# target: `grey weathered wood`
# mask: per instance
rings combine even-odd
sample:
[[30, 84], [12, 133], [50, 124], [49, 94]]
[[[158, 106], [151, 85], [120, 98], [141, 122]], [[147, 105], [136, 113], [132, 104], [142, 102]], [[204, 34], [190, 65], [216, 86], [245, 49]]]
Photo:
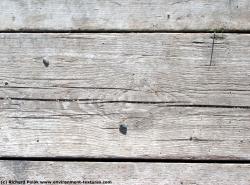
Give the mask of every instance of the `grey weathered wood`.
[[[140, 158], [227, 159], [250, 159], [250, 108], [249, 89], [250, 61], [250, 34], [217, 34], [214, 47], [213, 60], [210, 67], [212, 40], [212, 34], [105, 34], [92, 34], [0, 34], [0, 60], [1, 64], [0, 79], [2, 84], [0, 90], [0, 129], [0, 156], [33, 156], [54, 157], [58, 156], [79, 157], [136, 157]], [[121, 124], [127, 126], [127, 133], [118, 131]]]
[[15, 180], [20, 181], [25, 180], [26, 182], [34, 180], [38, 181], [41, 185], [40, 181], [108, 181], [112, 181], [112, 184], [117, 185], [128, 184], [139, 185], [143, 184], [148, 185], [163, 185], [167, 184], [176, 185], [189, 185], [193, 184], [206, 185], [244, 185], [249, 184], [250, 180], [249, 174], [250, 172], [250, 164], [204, 164], [166, 163], [111, 163], [67, 162], [49, 162], [41, 161], [43, 162], [13, 161], [0, 161], [0, 174], [1, 180]]
[[235, 30], [250, 30], [250, 5], [248, 0], [159, 0], [111, 0], [69, 0], [45, 0], [41, 1], [35, 0], [20, 0], [16, 1], [10, 0], [0, 0], [0, 30], [89, 30], [176, 30], [212, 30], [216, 29]]
[[43, 99], [50, 100], [63, 99], [67, 100], [92, 99], [96, 102], [109, 101], [161, 102], [184, 105], [237, 106], [250, 106], [250, 52], [250, 34], [217, 34], [214, 47], [213, 60], [210, 67], [211, 50], [213, 41], [213, 34], [160, 34], [155, 34], [0, 34], [0, 59], [1, 65], [0, 78], [1, 82], [0, 97], [5, 98]]
[[[165, 105], [137, 104], [132, 103], [102, 104], [84, 104], [84, 102], [54, 102], [32, 101], [7, 101], [0, 101], [3, 107], [0, 114], [1, 120], [0, 141], [1, 139], [0, 152], [0, 156], [29, 157], [51, 157], [64, 156], [71, 157], [126, 158], [153, 158], [176, 159], [250, 159], [250, 139], [249, 134], [250, 110], [238, 109], [174, 107], [165, 107]], [[119, 130], [121, 123], [128, 127], [126, 135], [122, 134]]]

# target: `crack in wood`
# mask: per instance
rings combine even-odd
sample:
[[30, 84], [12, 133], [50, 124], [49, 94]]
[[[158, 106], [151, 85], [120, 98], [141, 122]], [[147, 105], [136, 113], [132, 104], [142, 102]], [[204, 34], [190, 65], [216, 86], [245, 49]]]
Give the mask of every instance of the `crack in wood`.
[[214, 32], [213, 37], [212, 48], [211, 52], [210, 61], [210, 66], [212, 66], [213, 56], [214, 48], [215, 34]]
[[[81, 104], [111, 104], [120, 103], [139, 104], [153, 104], [158, 105], [162, 107], [193, 107], [212, 108], [233, 108], [246, 109], [250, 109], [250, 106], [240, 105], [223, 105], [217, 104], [219, 105], [214, 104], [208, 105], [210, 104], [190, 104], [189, 102], [181, 101], [138, 101], [118, 100], [104, 100], [104, 101], [100, 99], [50, 99], [22, 98], [12, 98], [8, 97], [6, 98], [0, 98], [0, 100], [10, 100], [29, 101], [34, 101], [61, 102], [81, 102]], [[185, 103], [187, 104], [182, 104]]]
[[66, 86], [53, 86], [43, 87], [27, 86], [0, 86], [0, 88], [3, 88], [8, 89], [6, 88], [13, 89], [54, 89], [58, 88], [73, 89], [86, 89], [103, 90], [114, 90], [131, 91], [141, 91], [139, 90], [127, 88], [117, 88], [113, 87], [115, 88], [109, 87], [82, 87]]
[[23, 119], [60, 119], [58, 118], [45, 116], [37, 117], [39, 116], [35, 117], [37, 116], [22, 116], [24, 117], [18, 116], [11, 116], [13, 117], [8, 117], [8, 118]]
[[40, 98], [22, 98], [8, 97], [4, 98], [0, 97], [0, 100], [12, 100], [27, 101], [40, 101], [55, 102], [68, 102], [83, 101], [96, 101], [101, 99], [64, 99], [60, 98], [56, 99]]
[[173, 142], [180, 141], [186, 141], [201, 142], [222, 142], [226, 140], [222, 140], [208, 139], [203, 139], [195, 137], [189, 137], [191, 138], [176, 139], [167, 139], [153, 140], [154, 141], [159, 141], [166, 142], [164, 141], [168, 142], [175, 141]]

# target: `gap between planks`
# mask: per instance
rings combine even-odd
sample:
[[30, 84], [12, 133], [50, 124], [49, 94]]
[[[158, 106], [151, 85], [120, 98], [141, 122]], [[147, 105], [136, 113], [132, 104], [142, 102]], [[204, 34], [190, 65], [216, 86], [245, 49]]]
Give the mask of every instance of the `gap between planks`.
[[138, 30], [112, 30], [73, 30], [75, 29], [69, 30], [48, 30], [30, 29], [25, 29], [21, 30], [0, 30], [0, 33], [101, 33], [99, 34], [104, 33], [215, 33], [219, 34], [223, 33], [227, 34], [228, 33], [234, 34], [232, 33], [239, 34], [250, 34], [250, 30], [222, 30], [224, 31], [218, 30]]
[[217, 164], [250, 164], [250, 160], [238, 159], [221, 159], [216, 160], [210, 159], [202, 159], [204, 160], [196, 159], [180, 159], [182, 158], [176, 159], [169, 159], [149, 158], [93, 158], [73, 157], [13, 157], [9, 157], [5, 156], [7, 157], [0, 157], [0, 161], [43, 161], [64, 162], [88, 162], [93, 163], [97, 162], [104, 163], [111, 163], [109, 162], [115, 163], [113, 162], [122, 163], [185, 163], [190, 164], [194, 163], [196, 164], [201, 163], [212, 164], [216, 163]]

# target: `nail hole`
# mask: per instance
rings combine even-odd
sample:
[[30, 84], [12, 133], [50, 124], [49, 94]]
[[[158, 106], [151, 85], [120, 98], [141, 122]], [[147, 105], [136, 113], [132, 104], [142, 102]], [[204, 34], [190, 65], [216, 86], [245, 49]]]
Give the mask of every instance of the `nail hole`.
[[123, 124], [122, 123], [119, 127], [120, 134], [121, 133], [124, 135], [128, 134], [127, 133], [127, 126]]
[[45, 67], [48, 67], [49, 65], [49, 61], [45, 59], [43, 59], [43, 63]]
[[8, 82], [3, 83], [7, 86], [8, 84]]
[[39, 140], [36, 141], [39, 142]]

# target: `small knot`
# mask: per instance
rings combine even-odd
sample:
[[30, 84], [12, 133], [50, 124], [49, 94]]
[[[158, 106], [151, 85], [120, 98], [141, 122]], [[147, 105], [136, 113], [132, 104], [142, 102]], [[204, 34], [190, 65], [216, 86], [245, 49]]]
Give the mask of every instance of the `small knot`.
[[127, 126], [123, 124], [122, 123], [119, 127], [120, 134], [121, 133], [124, 135], [128, 134], [127, 133]]
[[49, 61], [45, 59], [43, 59], [43, 63], [45, 67], [48, 67], [49, 65]]

